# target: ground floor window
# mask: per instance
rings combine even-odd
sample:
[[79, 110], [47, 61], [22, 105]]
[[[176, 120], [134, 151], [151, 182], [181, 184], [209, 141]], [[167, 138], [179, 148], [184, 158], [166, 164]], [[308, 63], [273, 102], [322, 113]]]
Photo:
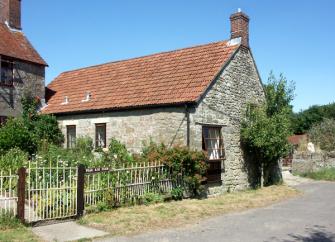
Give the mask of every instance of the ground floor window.
[[7, 120], [7, 117], [5, 116], [0, 116], [0, 126], [4, 125]]
[[76, 143], [76, 126], [74, 125], [68, 125], [67, 127], [66, 125], [67, 132], [67, 136], [66, 134], [67, 140], [67, 148], [74, 148]]
[[100, 123], [95, 125], [95, 147], [98, 148], [106, 148], [106, 123]]
[[202, 131], [202, 147], [205, 152], [206, 150], [209, 167], [207, 173], [207, 181], [210, 182], [221, 182], [222, 163], [225, 157], [224, 152], [223, 140], [221, 131], [221, 127], [214, 126], [203, 126]]

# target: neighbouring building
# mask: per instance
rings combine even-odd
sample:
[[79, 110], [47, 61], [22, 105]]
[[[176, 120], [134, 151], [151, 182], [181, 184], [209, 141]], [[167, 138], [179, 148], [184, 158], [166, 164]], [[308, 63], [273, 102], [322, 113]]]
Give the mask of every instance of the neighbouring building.
[[142, 142], [151, 140], [158, 143], [162, 142], [169, 146], [184, 145], [194, 149], [207, 151], [210, 168], [208, 174], [208, 183], [217, 185], [211, 191], [244, 189], [250, 185], [250, 171], [240, 143], [240, 123], [244, 119], [248, 103], [257, 104], [265, 101], [263, 88], [259, 74], [249, 46], [249, 17], [240, 11], [230, 16], [231, 26], [231, 37], [227, 40], [120, 61], [98, 65], [62, 73], [47, 86], [47, 105], [42, 112], [56, 115], [65, 138], [65, 146], [70, 147], [74, 145], [76, 137], [89, 136], [95, 139], [95, 147], [108, 147], [110, 137], [114, 137], [124, 143], [130, 151], [139, 152], [143, 146]]
[[39, 99], [44, 100], [45, 87], [45, 71], [46, 63], [37, 52], [22, 32], [21, 23], [21, 0], [0, 0], [0, 84], [0, 125], [9, 117], [14, 117], [18, 116], [22, 113], [22, 109], [20, 100], [24, 91], [28, 91], [35, 96], [41, 98]]

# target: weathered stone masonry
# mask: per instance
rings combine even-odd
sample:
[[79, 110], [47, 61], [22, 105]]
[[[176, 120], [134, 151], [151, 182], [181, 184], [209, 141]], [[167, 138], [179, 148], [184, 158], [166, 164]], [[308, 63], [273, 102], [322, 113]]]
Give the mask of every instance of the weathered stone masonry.
[[[224, 162], [225, 170], [222, 174], [223, 185], [220, 189], [225, 190], [229, 188], [230, 190], [241, 189], [248, 187], [248, 175], [245, 167], [245, 163], [240, 145], [240, 122], [243, 118], [247, 103], [258, 103], [264, 101], [264, 94], [261, 82], [253, 59], [249, 49], [241, 47], [235, 54], [231, 61], [225, 67], [197, 105], [189, 108], [190, 116], [190, 148], [200, 150], [202, 149], [202, 124], [214, 124], [221, 125], [224, 142], [226, 158]], [[187, 123], [185, 106], [179, 107], [166, 107], [124, 111], [89, 114], [65, 115], [59, 117], [58, 120], [63, 133], [66, 134], [66, 125], [76, 125], [76, 129], [77, 137], [87, 135], [94, 139], [95, 135], [95, 123], [106, 123], [107, 137], [107, 142], [110, 138], [114, 137], [124, 143], [130, 151], [139, 152], [142, 147], [142, 142], [152, 140], [158, 143], [162, 142], [170, 146], [179, 144], [183, 145], [187, 145]]]
[[13, 117], [19, 116], [22, 112], [21, 99], [24, 90], [29, 90], [32, 94], [41, 98], [44, 98], [44, 86], [45, 66], [22, 61], [14, 60], [14, 77], [13, 86], [9, 87], [5, 86], [0, 86], [0, 116]]
[[192, 117], [192, 124], [195, 126], [190, 129], [195, 132], [192, 146], [201, 150], [201, 124], [217, 124], [223, 126], [222, 131], [224, 142], [225, 152], [226, 158], [222, 165], [226, 168], [222, 176], [223, 185], [224, 189], [243, 189], [248, 187], [248, 176], [246, 166], [240, 144], [240, 122], [244, 119], [247, 103], [258, 103], [263, 102], [265, 98], [263, 89], [260, 78], [257, 71], [255, 63], [249, 50], [242, 47], [235, 55], [234, 57], [223, 71], [200, 103]]

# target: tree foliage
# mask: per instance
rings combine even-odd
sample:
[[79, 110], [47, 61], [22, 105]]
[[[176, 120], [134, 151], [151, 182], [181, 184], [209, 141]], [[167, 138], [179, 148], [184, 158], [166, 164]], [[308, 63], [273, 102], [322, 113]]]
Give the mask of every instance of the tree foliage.
[[313, 125], [311, 129], [309, 131], [309, 135], [312, 141], [318, 145], [319, 145], [322, 150], [327, 151], [335, 151], [335, 120], [333, 119], [325, 119], [321, 122]]
[[5, 125], [0, 128], [0, 152], [4, 153], [6, 151], [10, 149], [15, 147], [19, 148], [23, 151], [33, 154], [37, 151], [38, 146], [44, 141], [53, 144], [59, 145], [63, 142], [64, 138], [58, 126], [57, 121], [55, 117], [50, 115], [40, 114], [37, 112], [39, 105], [39, 100], [27, 94], [28, 95], [23, 96], [21, 102], [22, 102], [23, 112], [22, 117], [12, 118], [7, 121]]
[[276, 177], [271, 170], [278, 164], [278, 160], [282, 157], [286, 156], [290, 150], [290, 146], [288, 142], [287, 138], [291, 133], [291, 121], [292, 109], [291, 102], [294, 97], [294, 85], [288, 82], [286, 78], [281, 74], [278, 79], [271, 73], [268, 80], [268, 83], [264, 85], [266, 101], [264, 104], [255, 107], [251, 109], [247, 116], [246, 121], [242, 123], [241, 134], [242, 141], [248, 152], [254, 155], [256, 165], [264, 167], [264, 181], [265, 185], [274, 183], [279, 181], [281, 177]]
[[314, 105], [305, 110], [298, 113], [293, 114], [293, 117], [294, 133], [299, 134], [305, 133], [308, 132], [311, 127], [320, 123], [325, 119], [335, 119], [335, 103], [331, 103], [331, 104], [324, 105], [318, 106], [320, 105]]

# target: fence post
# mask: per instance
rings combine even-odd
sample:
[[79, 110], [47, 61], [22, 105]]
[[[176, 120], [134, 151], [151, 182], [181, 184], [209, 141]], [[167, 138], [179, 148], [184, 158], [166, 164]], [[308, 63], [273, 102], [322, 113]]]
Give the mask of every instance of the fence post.
[[83, 216], [84, 210], [84, 192], [85, 174], [85, 166], [81, 164], [78, 165], [77, 184], [77, 217], [79, 217]]
[[25, 194], [26, 176], [26, 168], [22, 167], [18, 169], [18, 176], [19, 176], [18, 180], [17, 197], [18, 195], [17, 208], [17, 216], [20, 221], [24, 223], [25, 221]]

